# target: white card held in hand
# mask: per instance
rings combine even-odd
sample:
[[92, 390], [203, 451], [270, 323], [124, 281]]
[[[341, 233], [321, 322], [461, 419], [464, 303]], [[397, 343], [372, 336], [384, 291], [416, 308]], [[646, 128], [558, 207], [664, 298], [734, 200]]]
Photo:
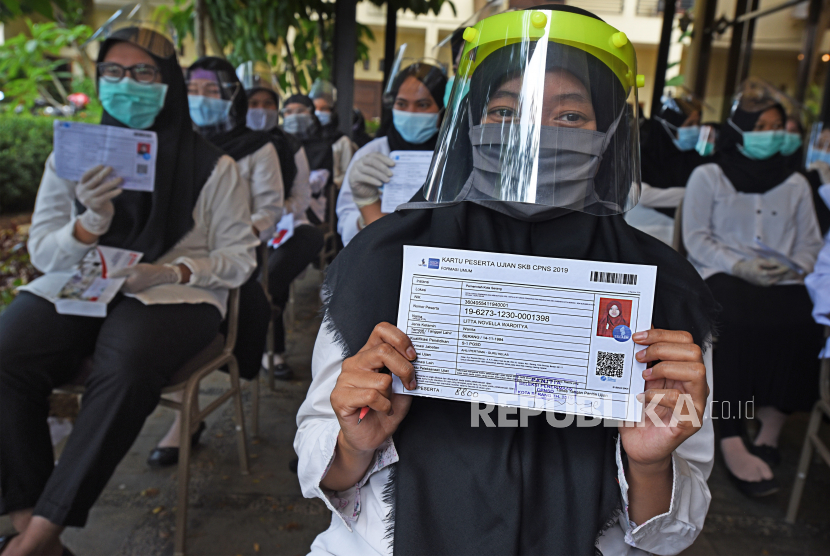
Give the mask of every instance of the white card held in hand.
[[55, 167], [59, 177], [76, 182], [89, 170], [98, 165], [113, 167], [113, 176], [124, 179], [121, 189], [153, 192], [154, 187], [157, 147], [157, 135], [154, 131], [140, 130], [102, 125], [60, 121], [55, 120], [54, 125], [53, 150]]
[[635, 397], [645, 389], [642, 373], [647, 365], [634, 360], [636, 348], [631, 334], [651, 327], [657, 267], [651, 266], [537, 257], [425, 247], [405, 246], [402, 282], [397, 326], [410, 337], [418, 355], [414, 363], [418, 388], [408, 392], [396, 376], [392, 388], [399, 393], [537, 409], [639, 422], [643, 406]]
[[424, 186], [434, 151], [429, 151], [392, 151], [389, 156], [395, 162], [395, 166], [391, 168], [393, 175], [388, 183], [384, 184], [382, 193], [381, 212], [386, 213], [392, 213], [400, 205], [408, 202], [418, 190]]

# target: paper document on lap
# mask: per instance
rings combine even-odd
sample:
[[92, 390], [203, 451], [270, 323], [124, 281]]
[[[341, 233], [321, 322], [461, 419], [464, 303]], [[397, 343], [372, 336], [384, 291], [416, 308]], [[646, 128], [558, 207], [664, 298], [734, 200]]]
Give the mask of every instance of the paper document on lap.
[[73, 122], [55, 121], [53, 125], [54, 129], [53, 148], [56, 173], [60, 178], [78, 182], [86, 172], [97, 165], [109, 166], [113, 168], [111, 176], [123, 178], [122, 189], [152, 192], [154, 187], [157, 147], [157, 135], [154, 131], [140, 130], [111, 126]]
[[635, 397], [645, 389], [642, 374], [647, 364], [635, 361], [634, 354], [644, 348], [634, 345], [631, 334], [650, 329], [657, 268], [652, 266], [524, 256], [438, 248], [405, 246], [398, 320], [398, 327], [410, 337], [419, 357], [414, 363], [418, 388], [410, 393], [396, 376], [392, 384], [395, 392], [450, 399], [530, 408], [639, 422], [643, 405]]
[[112, 273], [135, 266], [141, 259], [143, 254], [139, 252], [104, 246], [98, 246], [88, 252], [68, 281], [64, 284], [54, 300], [57, 313], [62, 314], [104, 318], [107, 314], [107, 305], [120, 290], [126, 278], [111, 278]]
[[386, 213], [392, 213], [400, 205], [408, 202], [419, 189], [424, 185], [434, 151], [391, 151], [389, 157], [397, 164], [391, 168], [393, 175], [388, 183], [384, 184], [381, 205], [381, 212]]

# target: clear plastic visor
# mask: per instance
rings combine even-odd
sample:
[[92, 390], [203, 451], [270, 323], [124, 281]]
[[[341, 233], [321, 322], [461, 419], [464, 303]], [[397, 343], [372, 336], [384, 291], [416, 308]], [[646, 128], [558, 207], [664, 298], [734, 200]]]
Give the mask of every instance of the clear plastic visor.
[[237, 67], [236, 72], [238, 78], [243, 87], [247, 91], [258, 89], [264, 89], [277, 92], [277, 80], [268, 65], [261, 61], [255, 62], [249, 61], [241, 64]]
[[[613, 69], [580, 47], [558, 43], [543, 37], [537, 40], [508, 41], [494, 49], [491, 44], [485, 59], [479, 63], [461, 63], [452, 91], [433, 160], [424, 189], [425, 198], [432, 203], [452, 203], [464, 200], [483, 199], [537, 204], [601, 215], [624, 213], [638, 203], [640, 188], [637, 113], [637, 87], [622, 85], [620, 68]], [[484, 51], [481, 47], [464, 53], [472, 60]]]

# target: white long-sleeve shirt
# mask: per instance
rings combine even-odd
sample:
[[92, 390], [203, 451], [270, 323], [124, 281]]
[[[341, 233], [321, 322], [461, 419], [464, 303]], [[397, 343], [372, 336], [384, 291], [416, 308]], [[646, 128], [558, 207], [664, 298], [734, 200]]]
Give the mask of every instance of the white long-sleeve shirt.
[[[805, 284], [814, 304], [812, 315], [816, 322], [825, 326], [830, 326], [830, 232], [824, 239], [824, 244], [819, 254], [812, 273], [805, 278]], [[819, 194], [824, 202], [830, 207], [830, 184], [824, 184], [819, 189]], [[830, 357], [830, 339], [829, 337], [819, 357], [824, 358]]]
[[239, 172], [242, 178], [248, 182], [251, 195], [251, 222], [260, 232], [260, 239], [264, 240], [269, 238], [272, 234], [275, 226], [283, 214], [284, 186], [279, 159], [275, 148], [272, 143], [268, 143], [261, 148], [237, 161]]
[[[321, 484], [335, 455], [335, 448], [340, 427], [330, 403], [330, 398], [343, 363], [342, 349], [336, 344], [327, 322], [323, 322], [314, 349], [312, 363], [312, 383], [297, 416], [298, 431], [293, 445], [299, 457], [298, 478], [305, 497], [322, 499], [333, 513], [330, 528], [319, 535], [311, 546], [311, 555], [377, 556], [392, 554], [384, 520], [392, 507], [383, 501], [382, 494], [389, 480], [390, 465], [399, 460], [391, 437], [378, 449], [366, 475], [352, 488], [343, 492], [324, 491]], [[714, 434], [708, 402], [701, 430], [683, 443], [672, 455], [673, 473], [672, 497], [669, 511], [637, 526], [628, 519], [628, 487], [621, 458], [619, 441], [617, 445], [617, 476], [620, 486], [621, 505], [624, 511], [617, 524], [607, 529], [599, 541], [598, 548], [604, 555], [641, 555], [643, 551], [658, 554], [677, 554], [692, 544], [702, 529], [711, 498], [707, 483], [714, 461]], [[708, 383], [712, 385], [711, 364], [711, 349], [705, 355]]]
[[308, 224], [306, 212], [310, 205], [311, 198], [310, 179], [310, 166], [303, 146], [295, 153], [294, 158], [297, 172], [288, 195], [285, 200], [284, 207], [286, 213], [293, 213], [295, 225]]
[[[167, 284], [152, 287], [131, 296], [147, 304], [208, 303], [216, 306], [224, 318], [227, 302], [228, 290], [243, 285], [255, 268], [255, 249], [259, 242], [253, 234], [250, 212], [250, 194], [247, 182], [240, 178], [236, 163], [228, 156], [222, 156], [203, 187], [193, 210], [194, 227], [172, 248], [153, 263], [160, 264], [185, 264], [192, 272], [189, 284]], [[75, 209], [76, 182], [57, 177], [52, 154], [47, 160], [36, 202], [28, 243], [32, 264], [45, 275], [20, 289], [53, 301], [62, 287], [72, 275], [75, 267], [96, 244], [84, 244], [74, 237], [73, 230], [78, 216]]]
[[812, 271], [822, 242], [809, 184], [801, 174], [794, 173], [779, 185], [763, 194], [737, 192], [718, 164], [705, 164], [695, 169], [688, 180], [683, 206], [683, 236], [689, 259], [704, 279], [720, 272], [731, 274], [734, 264], [743, 259], [752, 259], [758, 257], [750, 250], [756, 239], [789, 258], [807, 272]]
[[339, 189], [341, 187], [349, 165], [354, 155], [356, 146], [345, 134], [332, 144], [333, 156], [333, 175], [332, 180]]
[[359, 231], [358, 222], [360, 215], [360, 211], [354, 201], [349, 181], [349, 173], [357, 160], [373, 152], [379, 152], [387, 156], [391, 153], [387, 137], [381, 137], [371, 141], [358, 150], [351, 159], [340, 189], [336, 206], [336, 211], [338, 219], [338, 230], [344, 245], [348, 244]]

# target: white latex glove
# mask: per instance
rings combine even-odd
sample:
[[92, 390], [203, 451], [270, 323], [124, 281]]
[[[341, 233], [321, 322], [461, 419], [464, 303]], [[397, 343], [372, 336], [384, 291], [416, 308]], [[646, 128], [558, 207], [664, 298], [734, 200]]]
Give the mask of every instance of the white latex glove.
[[168, 264], [161, 265], [144, 263], [140, 263], [130, 268], [120, 270], [113, 273], [109, 276], [112, 278], [127, 277], [125, 282], [122, 286], [120, 290], [126, 293], [137, 293], [158, 285], [180, 283], [182, 279], [181, 271], [177, 266]]
[[76, 196], [79, 202], [87, 209], [79, 218], [82, 227], [89, 232], [99, 236], [104, 234], [108, 231], [114, 215], [114, 207], [112, 200], [123, 192], [119, 187], [124, 180], [119, 177], [104, 181], [112, 173], [112, 168], [99, 165], [86, 172], [76, 186]]
[[393, 174], [389, 167], [395, 167], [395, 162], [390, 158], [378, 152], [370, 153], [356, 161], [349, 172], [348, 177], [355, 204], [360, 207], [369, 205], [380, 200], [379, 189], [383, 184], [388, 183]]
[[826, 161], [817, 160], [808, 165], [808, 170], [816, 170], [819, 174], [821, 180], [823, 184], [830, 183], [830, 166]]
[[752, 284], [760, 286], [770, 286], [780, 281], [787, 272], [790, 271], [789, 267], [773, 260], [758, 257], [753, 259], [744, 259], [735, 263], [732, 269], [732, 274]]

